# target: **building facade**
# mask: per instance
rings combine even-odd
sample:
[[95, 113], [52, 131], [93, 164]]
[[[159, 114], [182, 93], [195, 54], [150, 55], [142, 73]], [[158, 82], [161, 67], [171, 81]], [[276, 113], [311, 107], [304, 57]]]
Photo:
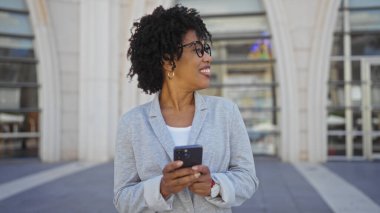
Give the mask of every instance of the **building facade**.
[[0, 157], [37, 156], [43, 161], [52, 162], [66, 160], [105, 161], [113, 158], [117, 122], [122, 113], [153, 98], [138, 90], [135, 81], [129, 81], [126, 77], [130, 64], [126, 59], [130, 29], [133, 22], [159, 5], [166, 7], [179, 3], [199, 10], [208, 28], [213, 34], [213, 45], [212, 86], [201, 93], [223, 96], [232, 100], [239, 105], [251, 140], [253, 152], [257, 154], [275, 155], [287, 162], [322, 162], [332, 159], [359, 159], [370, 160], [380, 156], [380, 98], [379, 94], [380, 56], [380, 2], [372, 0], [321, 0], [315, 1], [293, 0], [238, 0], [234, 1], [162, 0], [1, 0], [0, 5], [0, 123]]

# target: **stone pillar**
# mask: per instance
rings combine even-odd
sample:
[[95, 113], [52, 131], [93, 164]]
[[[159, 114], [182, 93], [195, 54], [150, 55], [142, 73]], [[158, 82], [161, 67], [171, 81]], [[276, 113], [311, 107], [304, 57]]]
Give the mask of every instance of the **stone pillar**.
[[281, 156], [283, 160], [292, 162], [303, 161], [319, 162], [326, 160], [326, 145], [327, 141], [326, 130], [327, 126], [326, 119], [327, 85], [331, 45], [332, 45], [333, 31], [339, 4], [339, 0], [326, 0], [314, 1], [292, 0], [277, 1], [275, 0], [267, 0], [265, 3], [273, 37], [274, 45], [277, 57], [276, 72], [280, 87], [281, 127]]
[[130, 61], [126, 59], [126, 53], [129, 46], [128, 40], [131, 35], [130, 30], [134, 22], [146, 14], [150, 14], [157, 6], [162, 5], [165, 9], [173, 5], [174, 5], [174, 0], [136, 0], [128, 1], [124, 0], [125, 7], [123, 11], [130, 17], [127, 17], [128, 22], [124, 24], [126, 27], [123, 35], [124, 41], [123, 41], [125, 48], [122, 52], [122, 62], [121, 77], [120, 94], [121, 106], [119, 112], [121, 114], [133, 108], [134, 107], [151, 100], [152, 96], [144, 93], [141, 89], [137, 88], [137, 76], [131, 81], [125, 77], [128, 72], [131, 65]]
[[298, 112], [299, 108], [299, 104], [297, 90], [297, 86], [298, 86], [295, 54], [293, 50], [294, 43], [293, 43], [291, 34], [289, 28], [291, 24], [287, 16], [288, 12], [283, 1], [272, 0], [264, 1], [266, 7], [267, 15], [270, 25], [272, 34], [272, 38], [276, 53], [276, 79], [278, 79], [279, 85], [279, 101], [281, 109], [280, 116], [281, 140], [277, 147], [279, 148], [278, 153], [283, 161], [291, 162], [295, 162], [299, 161], [299, 152], [300, 148], [299, 133], [299, 116]]
[[120, 60], [119, 55], [119, 18], [120, 4], [119, 0], [82, 0], [80, 3], [80, 53], [79, 96], [79, 160], [98, 162], [106, 161], [112, 158], [117, 126], [118, 114], [118, 89], [119, 77], [118, 73]]
[[37, 71], [38, 69], [38, 82], [42, 85], [38, 93], [39, 99], [39, 105], [41, 109], [40, 120], [40, 133], [41, 131], [39, 150], [39, 155], [42, 161], [49, 162], [56, 162], [60, 160], [60, 151], [61, 109], [61, 99], [57, 50], [54, 39], [54, 36], [45, 0], [33, 1], [35, 0], [28, 0], [27, 2], [35, 36], [35, 49], [38, 60]]
[[331, 50], [333, 43], [333, 35], [336, 22], [338, 15], [340, 0], [324, 0], [320, 2], [313, 34], [315, 36], [312, 44], [310, 64], [309, 68], [308, 87], [309, 87], [307, 103], [308, 107], [308, 138], [309, 160], [311, 162], [323, 162], [327, 160], [327, 101], [328, 87], [327, 83], [329, 78]]

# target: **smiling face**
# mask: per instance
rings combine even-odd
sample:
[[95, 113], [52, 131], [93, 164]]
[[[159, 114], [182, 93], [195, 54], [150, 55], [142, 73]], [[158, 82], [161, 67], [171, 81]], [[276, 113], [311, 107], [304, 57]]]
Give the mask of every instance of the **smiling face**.
[[[174, 71], [175, 75], [171, 81], [166, 78], [166, 81], [170, 81], [170, 83], [175, 83], [176, 86], [186, 91], [194, 91], [202, 89], [209, 87], [211, 74], [210, 64], [213, 58], [206, 52], [204, 52], [203, 56], [199, 57], [195, 49], [198, 48], [198, 53], [202, 52], [201, 51], [201, 45], [192, 44], [194, 45], [187, 45], [183, 48], [183, 52], [181, 57], [179, 60], [175, 60], [176, 67]], [[182, 42], [182, 45], [191, 43], [192, 42], [200, 40], [196, 35], [195, 31], [189, 30], [185, 35]], [[205, 41], [201, 41], [202, 43]]]

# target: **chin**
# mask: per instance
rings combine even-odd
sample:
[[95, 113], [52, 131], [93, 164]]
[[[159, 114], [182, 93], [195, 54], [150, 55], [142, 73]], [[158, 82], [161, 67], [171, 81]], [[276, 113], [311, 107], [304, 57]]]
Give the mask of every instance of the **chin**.
[[194, 86], [195, 90], [201, 90], [209, 88], [210, 84], [210, 81], [208, 80], [206, 81], [202, 79], [203, 80], [197, 81], [199, 82], [195, 85]]
[[209, 83], [206, 85], [207, 84], [203, 85], [201, 85], [200, 88], [199, 86], [197, 90], [201, 90], [209, 88]]

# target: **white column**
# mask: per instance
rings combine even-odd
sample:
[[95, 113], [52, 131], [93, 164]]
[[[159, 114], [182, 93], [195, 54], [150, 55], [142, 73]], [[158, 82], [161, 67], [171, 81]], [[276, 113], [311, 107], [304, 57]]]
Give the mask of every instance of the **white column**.
[[32, 0], [27, 0], [35, 36], [35, 46], [36, 54], [38, 59], [37, 70], [38, 81], [41, 85], [38, 95], [39, 99], [39, 105], [41, 109], [40, 118], [40, 129], [41, 135], [40, 139], [39, 154], [42, 161], [49, 162], [55, 162], [60, 160], [60, 141], [61, 119], [61, 99], [59, 79], [59, 71], [57, 51], [55, 44], [53, 32], [45, 0], [36, 1]]
[[[144, 93], [141, 89], [137, 88], [137, 76], [134, 77], [133, 81], [131, 81], [125, 77], [129, 71], [131, 63], [128, 59], [123, 58], [121, 73], [122, 78], [120, 87], [121, 93], [120, 92], [121, 105], [119, 115], [129, 110], [138, 105], [146, 102], [151, 100], [152, 96]], [[132, 0], [130, 4], [129, 10], [131, 14], [129, 19], [126, 25], [127, 25], [125, 33], [126, 37], [124, 43], [126, 48], [124, 52], [126, 56], [126, 52], [129, 47], [129, 39], [131, 35], [130, 30], [133, 25], [133, 23], [139, 19], [143, 16], [152, 12], [157, 6], [161, 5], [165, 8], [167, 8], [174, 5], [175, 0]]]
[[[137, 88], [137, 76], [134, 77], [133, 81], [126, 77], [127, 73], [128, 73], [131, 66], [131, 62], [125, 58], [124, 59], [123, 63], [121, 86], [120, 88], [121, 92], [121, 107], [120, 114], [125, 112], [142, 103], [139, 97], [144, 95], [141, 90]], [[138, 20], [139, 18], [145, 14], [146, 5], [144, 0], [133, 0], [128, 11], [131, 13], [130, 18], [126, 24], [128, 26], [124, 29], [126, 30], [125, 36], [126, 34], [125, 43], [125, 57], [129, 46], [129, 39], [131, 35], [130, 31], [132, 27], [134, 22]]]
[[311, 53], [311, 58], [310, 62], [308, 84], [310, 89], [308, 91], [308, 136], [309, 162], [321, 162], [326, 161], [327, 157], [327, 89], [328, 85], [327, 85], [330, 68], [329, 69], [330, 62], [331, 50], [333, 43], [333, 34], [337, 17], [340, 0], [325, 0], [320, 3], [321, 5], [318, 11], [318, 16], [314, 34], [316, 37], [313, 41]]
[[93, 161], [97, 162], [111, 159], [113, 154], [113, 145], [115, 140], [117, 120], [118, 99], [119, 67], [119, 28], [119, 16], [120, 4], [119, 0], [81, 0], [80, 5], [80, 52], [79, 97], [79, 159], [86, 161]]
[[279, 147], [279, 153], [282, 160], [290, 162], [295, 162], [299, 161], [299, 142], [299, 116], [298, 112], [299, 108], [298, 104], [297, 87], [298, 84], [297, 79], [297, 73], [292, 41], [289, 29], [289, 24], [287, 18], [287, 12], [285, 7], [283, 1], [272, 0], [268, 0], [264, 1], [266, 8], [267, 14], [270, 24], [272, 35], [272, 41], [273, 41], [276, 53], [276, 77], [279, 83], [279, 101], [281, 109], [280, 116], [281, 140]]

